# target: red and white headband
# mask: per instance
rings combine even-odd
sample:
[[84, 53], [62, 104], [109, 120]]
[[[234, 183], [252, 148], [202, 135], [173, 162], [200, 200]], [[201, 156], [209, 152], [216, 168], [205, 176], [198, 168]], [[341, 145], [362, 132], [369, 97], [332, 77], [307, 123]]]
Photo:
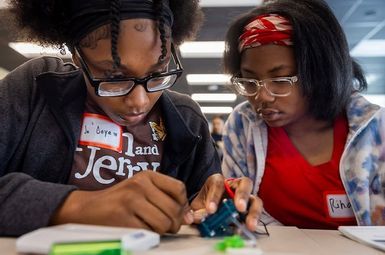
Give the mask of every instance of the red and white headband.
[[246, 49], [256, 47], [267, 44], [274, 44], [288, 46], [293, 45], [292, 39], [292, 27], [289, 20], [277, 14], [268, 14], [262, 15], [256, 17], [247, 24], [244, 28], [243, 32], [239, 38], [239, 53]]

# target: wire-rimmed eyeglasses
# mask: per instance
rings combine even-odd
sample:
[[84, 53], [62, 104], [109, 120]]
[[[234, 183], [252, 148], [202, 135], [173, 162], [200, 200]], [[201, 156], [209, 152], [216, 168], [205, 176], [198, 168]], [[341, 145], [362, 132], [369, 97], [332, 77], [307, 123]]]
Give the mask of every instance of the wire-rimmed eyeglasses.
[[298, 76], [292, 76], [290, 77], [283, 77], [269, 78], [261, 80], [252, 79], [248, 78], [232, 77], [231, 81], [235, 88], [238, 93], [244, 96], [253, 96], [257, 95], [262, 87], [264, 87], [268, 93], [272, 96], [277, 97], [284, 97], [290, 95], [292, 88], [293, 84], [298, 81]]
[[78, 55], [81, 66], [87, 78], [90, 83], [95, 89], [95, 93], [99, 96], [106, 97], [123, 96], [128, 94], [135, 86], [139, 84], [143, 86], [147, 92], [154, 92], [164, 90], [169, 88], [173, 86], [178, 78], [180, 77], [183, 71], [183, 68], [177, 55], [175, 49], [173, 45], [171, 45], [171, 55], [174, 60], [176, 66], [175, 70], [164, 72], [159, 72], [151, 74], [149, 76], [142, 78], [129, 77], [107, 78], [99, 78], [93, 77], [82, 53], [78, 46], [75, 47], [75, 53]]

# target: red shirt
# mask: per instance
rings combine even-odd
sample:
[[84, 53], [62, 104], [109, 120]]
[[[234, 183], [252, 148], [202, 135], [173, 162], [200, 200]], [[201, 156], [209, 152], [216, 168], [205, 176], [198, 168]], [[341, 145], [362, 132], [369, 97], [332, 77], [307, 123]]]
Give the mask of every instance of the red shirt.
[[348, 124], [345, 116], [336, 119], [334, 126], [334, 141], [332, 157], [330, 161], [316, 166], [310, 165], [299, 152], [293, 144], [283, 128], [268, 127], [268, 144], [265, 171], [258, 194], [263, 201], [265, 210], [276, 219], [285, 225], [293, 225], [302, 228], [336, 229], [340, 225], [355, 225], [357, 224], [352, 211], [350, 202], [348, 201], [339, 173], [339, 164], [348, 133]]

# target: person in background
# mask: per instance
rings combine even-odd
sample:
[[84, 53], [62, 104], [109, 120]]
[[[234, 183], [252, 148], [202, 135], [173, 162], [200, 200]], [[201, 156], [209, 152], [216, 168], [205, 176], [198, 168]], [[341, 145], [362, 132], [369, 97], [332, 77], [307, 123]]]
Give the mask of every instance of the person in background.
[[215, 142], [223, 141], [222, 140], [222, 134], [224, 123], [224, 121], [222, 117], [218, 115], [217, 115], [213, 117], [211, 121], [212, 126], [212, 130], [211, 135]]
[[385, 202], [383, 190], [385, 183], [385, 109], [370, 103], [359, 93], [368, 87], [360, 66], [351, 57], [343, 30], [327, 4], [321, 0], [277, 0], [266, 2], [234, 21], [227, 32], [224, 60], [225, 71], [232, 76], [232, 86], [248, 100], [235, 107], [225, 124], [223, 138], [225, 146], [223, 164], [224, 175], [228, 177], [250, 176], [254, 183], [253, 193], [263, 201], [264, 209], [261, 218], [265, 223], [291, 225], [305, 228], [335, 229], [341, 225], [385, 225]]
[[[211, 138], [207, 123], [198, 105], [187, 96], [169, 90], [175, 83], [182, 73], [183, 69], [176, 52], [178, 45], [195, 34], [202, 16], [197, 1], [155, 0], [132, 0], [48, 1], [11, 0], [10, 9], [16, 22], [27, 34], [28, 39], [45, 45], [68, 46], [74, 63], [64, 63], [60, 58], [44, 57], [31, 60], [12, 71], [0, 83], [0, 112], [1, 116], [0, 151], [0, 236], [17, 236], [40, 227], [65, 223], [80, 223], [142, 228], [150, 229], [159, 233], [177, 232], [182, 224], [190, 224], [194, 221], [199, 222], [201, 214], [195, 215], [193, 211], [215, 212], [222, 198], [224, 187], [224, 180]], [[239, 211], [246, 212], [247, 203], [251, 203], [246, 223], [250, 231], [256, 228], [261, 207], [260, 200], [250, 195], [252, 184], [246, 177], [235, 181], [235, 205]]]
[[221, 160], [223, 157], [223, 147], [222, 134], [224, 123], [224, 121], [220, 115], [216, 115], [212, 118], [211, 123], [212, 128], [211, 137], [213, 138], [215, 146], [217, 150], [218, 154]]

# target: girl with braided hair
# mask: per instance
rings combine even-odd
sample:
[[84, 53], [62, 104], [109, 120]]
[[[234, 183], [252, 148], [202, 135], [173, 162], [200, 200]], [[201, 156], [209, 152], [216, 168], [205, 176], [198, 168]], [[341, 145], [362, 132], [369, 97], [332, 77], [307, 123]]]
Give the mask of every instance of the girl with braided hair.
[[[201, 19], [201, 12], [197, 1], [159, 0], [91, 0], [87, 1], [31, 0], [10, 0], [10, 10], [17, 23], [31, 41], [62, 47], [66, 45], [71, 52], [74, 64], [64, 63], [60, 58], [45, 57], [34, 59], [17, 68], [0, 81], [0, 108], [2, 123], [0, 138], [0, 235], [16, 236], [40, 227], [69, 222], [145, 228], [161, 233], [178, 231], [181, 225], [199, 221], [203, 213], [214, 213], [223, 195], [224, 180], [221, 174], [219, 158], [211, 141], [207, 123], [197, 104], [187, 96], [167, 90], [177, 81], [183, 70], [175, 49], [180, 43], [194, 35]], [[251, 202], [246, 224], [251, 230], [255, 229], [261, 207], [260, 201], [250, 195], [251, 181], [245, 177], [234, 182], [236, 188], [235, 203], [238, 210], [245, 211], [247, 202]]]

